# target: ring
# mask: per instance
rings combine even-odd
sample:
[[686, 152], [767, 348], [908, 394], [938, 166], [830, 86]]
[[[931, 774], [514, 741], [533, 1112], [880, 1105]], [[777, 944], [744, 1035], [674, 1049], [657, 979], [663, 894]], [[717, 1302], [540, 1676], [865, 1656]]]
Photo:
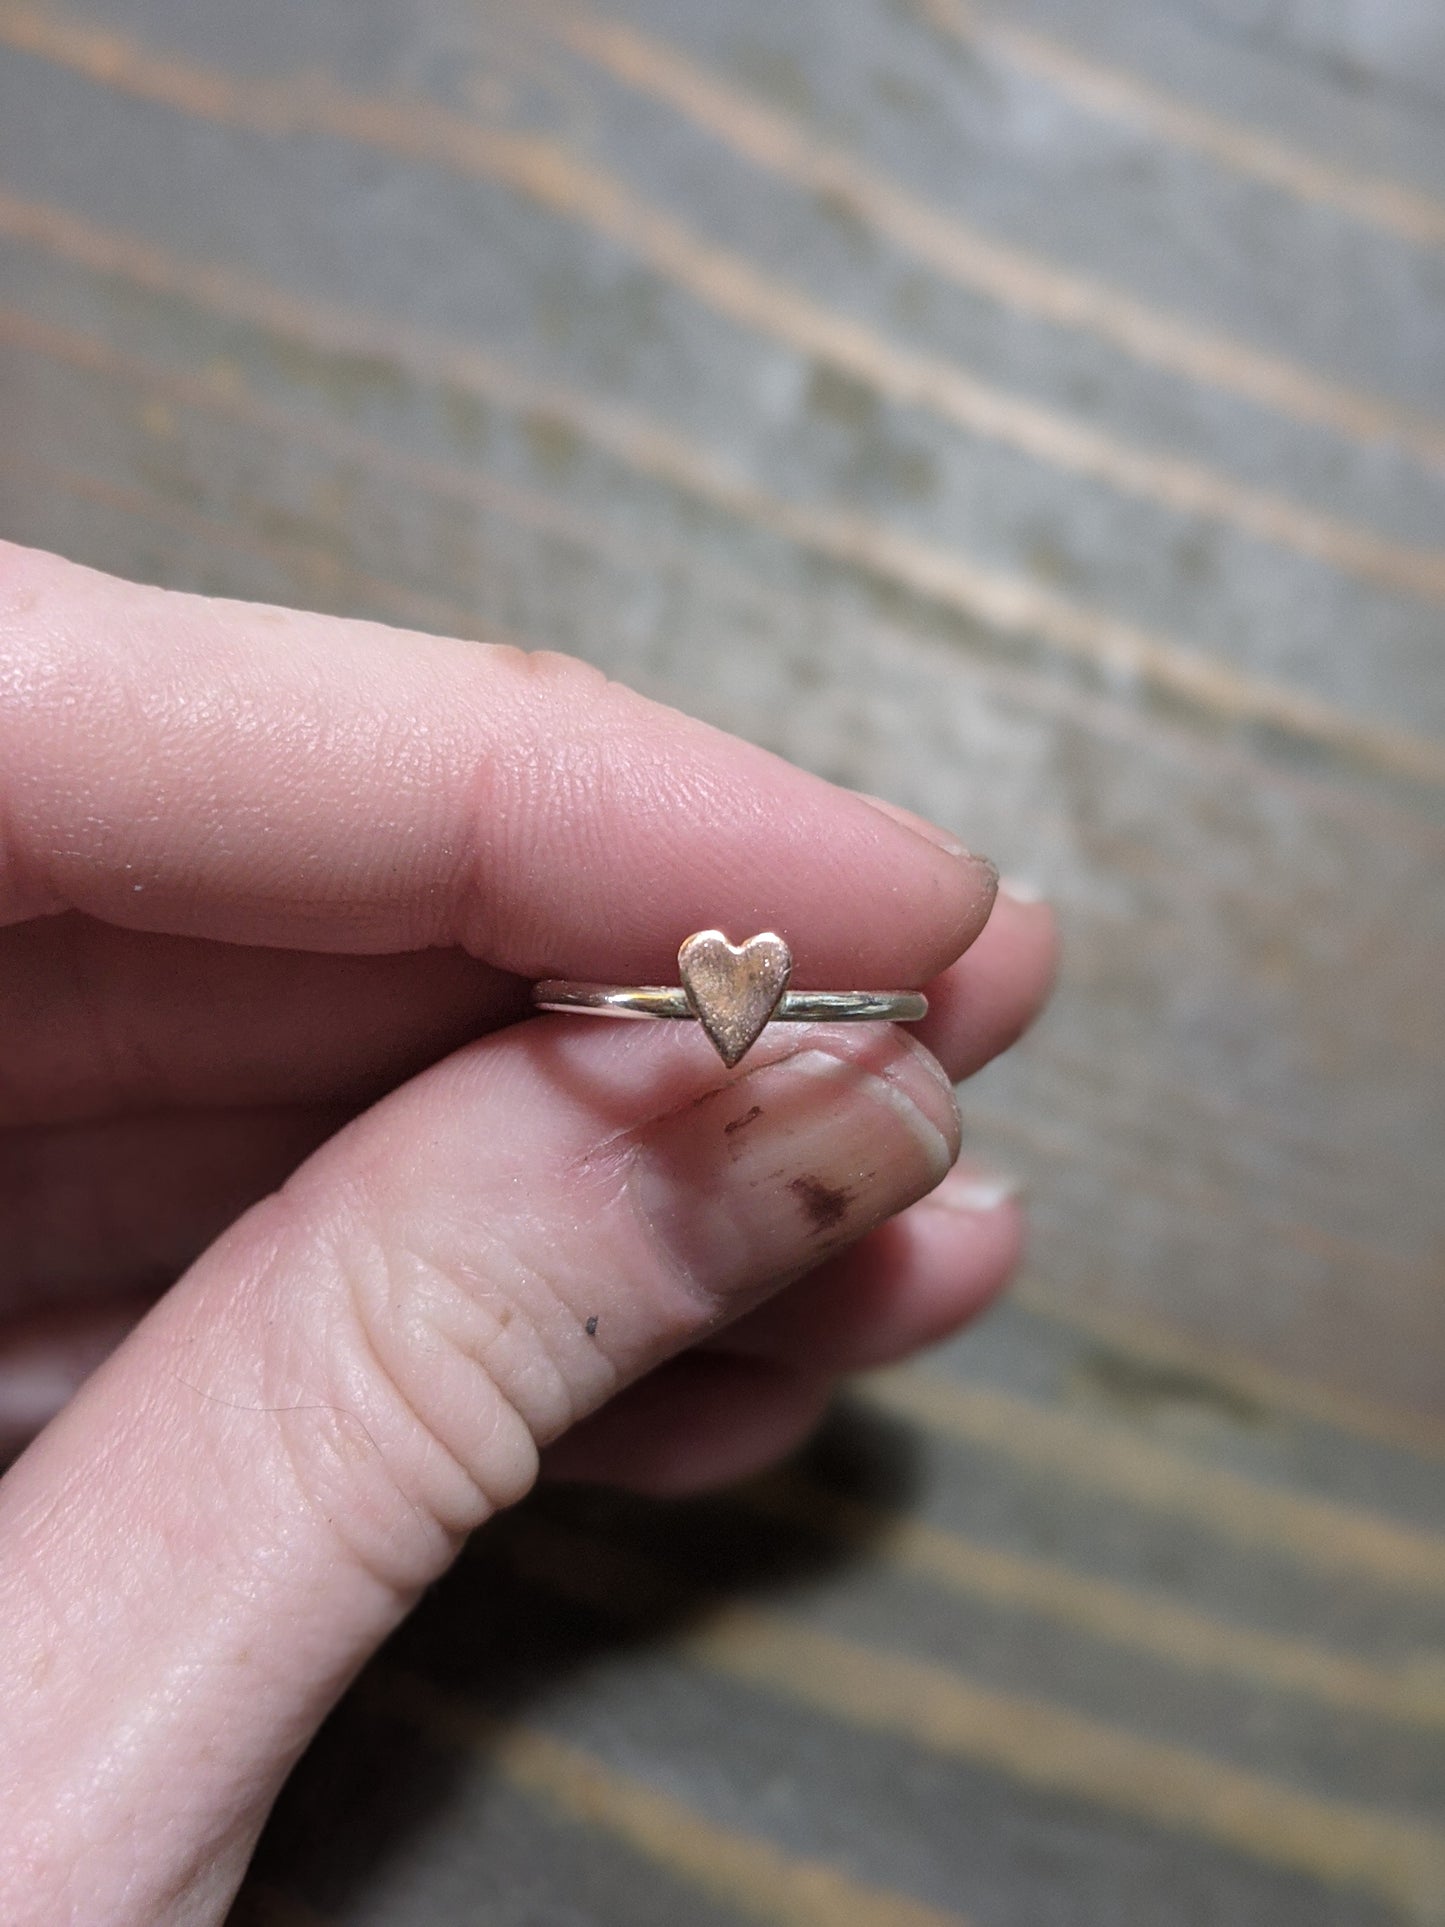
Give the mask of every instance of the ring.
[[852, 1021], [917, 1021], [927, 1015], [927, 998], [917, 991], [790, 991], [793, 957], [785, 940], [775, 932], [763, 932], [735, 946], [717, 929], [690, 935], [678, 949], [679, 986], [621, 986], [551, 979], [534, 984], [531, 995], [535, 1008], [624, 1018], [697, 1020], [728, 1068], [740, 1062], [769, 1022]]

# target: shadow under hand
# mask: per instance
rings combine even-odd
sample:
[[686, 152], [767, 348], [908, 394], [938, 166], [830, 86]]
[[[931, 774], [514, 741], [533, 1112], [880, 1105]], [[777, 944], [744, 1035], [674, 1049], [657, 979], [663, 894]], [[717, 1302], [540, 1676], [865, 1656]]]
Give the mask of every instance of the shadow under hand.
[[[285, 1894], [336, 1918], [400, 1861], [448, 1855], [448, 1824], [465, 1825], [459, 1794], [464, 1775], [475, 1801], [476, 1767], [502, 1732], [566, 1701], [569, 1682], [638, 1650], [663, 1648], [728, 1605], [778, 1603], [817, 1587], [868, 1556], [871, 1544], [909, 1507], [919, 1481], [911, 1435], [896, 1423], [844, 1399], [802, 1453], [766, 1478], [701, 1499], [656, 1502], [601, 1488], [552, 1485], [486, 1527], [358, 1681], [301, 1761], [277, 1804], [232, 1921], [272, 1917], [260, 1896]], [[736, 1741], [745, 1758], [751, 1741], [742, 1727]]]

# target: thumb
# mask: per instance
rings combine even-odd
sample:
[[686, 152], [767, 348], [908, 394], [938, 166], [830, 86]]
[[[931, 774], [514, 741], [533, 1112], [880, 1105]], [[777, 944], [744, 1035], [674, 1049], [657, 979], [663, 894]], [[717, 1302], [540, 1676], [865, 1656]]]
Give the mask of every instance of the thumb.
[[893, 1029], [805, 1027], [767, 1033], [740, 1072], [726, 1073], [692, 1025], [589, 1025], [543, 1018], [491, 1037], [438, 1065], [344, 1130], [212, 1248], [0, 1482], [0, 1811], [0, 1918], [16, 1926], [67, 1919], [146, 1927], [221, 1918], [284, 1774], [344, 1685], [473, 1528], [532, 1484], [539, 1448], [653, 1366], [932, 1188], [953, 1160], [958, 1122], [948, 1081], [921, 1048]]

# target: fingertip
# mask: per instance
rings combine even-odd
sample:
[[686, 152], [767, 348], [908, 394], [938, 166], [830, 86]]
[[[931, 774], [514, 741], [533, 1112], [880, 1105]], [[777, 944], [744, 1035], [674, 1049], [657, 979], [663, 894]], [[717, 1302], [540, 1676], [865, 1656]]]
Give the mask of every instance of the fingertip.
[[919, 1269], [929, 1269], [930, 1262], [954, 1281], [954, 1309], [960, 1322], [975, 1315], [993, 1299], [1015, 1273], [1023, 1259], [1027, 1238], [1026, 1185], [1021, 1177], [968, 1159], [960, 1159], [939, 1186], [916, 1205], [911, 1213], [924, 1246]]
[[898, 1241], [889, 1271], [882, 1274], [877, 1288], [878, 1314], [866, 1353], [859, 1351], [858, 1367], [893, 1363], [950, 1336], [977, 1318], [1002, 1292], [1020, 1267], [1026, 1247], [1027, 1227], [1023, 1181], [968, 1158], [961, 1159], [938, 1186], [897, 1220]]
[[1002, 939], [1018, 945], [1026, 945], [1032, 954], [1035, 982], [1045, 1000], [1057, 977], [1061, 954], [1062, 939], [1058, 915], [1045, 892], [1029, 880], [1007, 874], [999, 877], [991, 922], [998, 921]]
[[1001, 883], [985, 927], [964, 955], [928, 984], [929, 1012], [914, 1034], [941, 1061], [954, 1081], [965, 1079], [1016, 1042], [1041, 1016], [1055, 987], [1061, 959], [1058, 922], [1051, 907], [1043, 898], [1026, 899]]

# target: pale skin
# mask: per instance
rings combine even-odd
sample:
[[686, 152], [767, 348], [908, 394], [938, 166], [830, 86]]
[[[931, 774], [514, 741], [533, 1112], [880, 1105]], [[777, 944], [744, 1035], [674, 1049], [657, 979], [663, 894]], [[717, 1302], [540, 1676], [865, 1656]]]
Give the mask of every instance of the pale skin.
[[[343, 1687], [472, 1532], [545, 1473], [683, 1493], [756, 1471], [807, 1435], [840, 1374], [900, 1358], [963, 1324], [1004, 1282], [1021, 1248], [1018, 1204], [964, 1160], [952, 1088], [1013, 1042], [1044, 1002], [1055, 965], [1048, 908], [997, 890], [992, 869], [931, 828], [624, 690], [573, 660], [142, 588], [0, 544], [0, 1444], [19, 1455], [0, 1483], [0, 1912], [8, 1927], [160, 1927], [222, 1920], [283, 1777]], [[526, 984], [543, 975], [635, 983], [675, 981], [679, 939], [709, 926], [787, 934], [800, 987], [927, 987], [933, 1008], [922, 1026], [774, 1026], [730, 1072], [693, 1025], [527, 1015]]]

